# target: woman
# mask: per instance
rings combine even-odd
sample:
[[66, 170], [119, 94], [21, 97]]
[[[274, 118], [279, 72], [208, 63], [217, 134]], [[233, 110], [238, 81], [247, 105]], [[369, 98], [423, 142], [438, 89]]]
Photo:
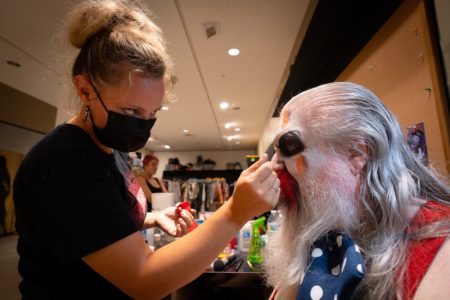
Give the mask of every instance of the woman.
[[122, 153], [135, 151], [145, 145], [163, 100], [170, 62], [167, 56], [160, 30], [143, 10], [124, 1], [85, 1], [75, 7], [69, 17], [69, 37], [72, 45], [81, 49], [72, 68], [73, 83], [81, 102], [80, 112], [67, 123], [57, 127], [35, 146], [27, 155], [22, 163], [15, 179], [14, 198], [17, 215], [19, 272], [23, 279], [19, 286], [23, 299], [86, 298], [106, 299], [128, 298], [159, 299], [199, 276], [245, 222], [252, 217], [273, 208], [279, 195], [279, 182], [265, 155], [257, 164], [243, 172], [237, 183], [234, 194], [208, 221], [188, 235], [154, 252], [145, 243], [138, 230], [158, 226], [172, 235], [181, 236], [187, 232], [193, 221], [192, 214], [184, 210], [177, 216], [173, 207], [158, 213], [146, 213], [145, 198]]
[[145, 195], [147, 201], [148, 211], [152, 211], [152, 193], [168, 193], [167, 189], [164, 183], [159, 178], [153, 177], [157, 171], [159, 160], [156, 156], [148, 154], [144, 157], [143, 162], [144, 171], [143, 171], [142, 175], [137, 177], [137, 179]]

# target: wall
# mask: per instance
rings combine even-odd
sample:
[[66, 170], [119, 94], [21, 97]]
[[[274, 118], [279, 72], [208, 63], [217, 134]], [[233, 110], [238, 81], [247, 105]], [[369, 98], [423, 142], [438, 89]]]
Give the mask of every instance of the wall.
[[397, 117], [406, 136], [407, 127], [420, 122], [424, 122], [428, 149], [428, 157], [432, 165], [442, 174], [448, 174], [449, 170], [448, 137], [448, 121], [443, 114], [446, 110], [440, 85], [437, 78], [434, 58], [431, 48], [431, 42], [425, 17], [425, 9], [422, 1], [411, 0], [404, 3], [356, 57], [337, 79], [337, 81], [352, 81], [366, 86], [381, 98], [387, 106]]
[[277, 132], [279, 126], [280, 118], [278, 117], [275, 118], [271, 117], [267, 122], [260, 139], [258, 145], [258, 150], [257, 152], [259, 156], [266, 152], [269, 147], [272, 147], [273, 141]]
[[22, 92], [0, 82], [0, 107], [2, 108], [0, 111], [0, 121], [5, 123], [12, 124], [25, 128], [28, 128], [34, 131], [42, 133], [48, 133], [54, 126], [57, 112], [57, 108], [36, 98]]
[[0, 150], [4, 150], [16, 153], [25, 154], [41, 139], [44, 137], [44, 134], [37, 133], [29, 130], [24, 129], [14, 126], [6, 124], [0, 122]]
[[155, 152], [154, 155], [158, 157], [160, 161], [159, 165], [158, 170], [155, 176], [161, 178], [164, 170], [165, 165], [168, 163], [168, 159], [177, 157], [182, 165], [185, 165], [190, 162], [195, 163], [198, 155], [202, 155], [203, 160], [210, 159], [216, 162], [215, 170], [226, 170], [226, 162], [240, 162], [244, 169], [247, 168], [246, 155], [256, 154], [255, 150], [241, 150], [237, 151], [181, 151], [177, 152], [173, 151], [163, 152]]
[[448, 93], [450, 95], [450, 1], [446, 0], [434, 0], [435, 9], [437, 21], [439, 29], [440, 45], [444, 63], [444, 69], [447, 75], [446, 82]]

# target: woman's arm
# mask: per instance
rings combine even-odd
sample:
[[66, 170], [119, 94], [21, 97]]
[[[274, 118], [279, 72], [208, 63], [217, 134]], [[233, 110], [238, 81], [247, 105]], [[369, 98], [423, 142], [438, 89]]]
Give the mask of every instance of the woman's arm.
[[279, 196], [278, 180], [269, 163], [264, 163], [264, 159], [243, 172], [236, 185], [235, 192], [233, 196], [203, 224], [194, 231], [172, 243], [156, 251], [152, 252], [137, 232], [117, 242], [84, 257], [83, 260], [98, 273], [130, 296], [137, 299], [159, 299], [196, 278], [202, 273], [226, 245], [245, 222], [254, 216], [270, 210], [275, 206]]

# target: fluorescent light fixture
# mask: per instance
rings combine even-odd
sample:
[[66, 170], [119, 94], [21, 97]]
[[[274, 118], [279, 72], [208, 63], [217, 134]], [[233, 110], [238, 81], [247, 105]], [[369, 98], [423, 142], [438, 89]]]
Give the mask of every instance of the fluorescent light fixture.
[[228, 136], [227, 139], [229, 141], [233, 140], [234, 138], [234, 136]]
[[232, 48], [228, 50], [228, 54], [231, 56], [235, 56], [239, 55], [240, 51], [240, 50], [236, 48]]
[[227, 129], [231, 128], [233, 126], [232, 123], [228, 122], [229, 123], [225, 123], [224, 127]]
[[187, 129], [183, 129], [184, 134], [185, 133], [188, 133], [190, 131]]
[[220, 108], [223, 110], [225, 110], [229, 108], [229, 103], [227, 102], [221, 102], [220, 104]]
[[165, 105], [164, 105], [160, 108], [165, 111], [169, 110], [169, 107]]
[[233, 131], [239, 132], [241, 129], [237, 127], [233, 129], [235, 130]]
[[240, 141], [235, 141], [235, 144], [238, 145], [240, 144]]
[[171, 148], [170, 145], [164, 145], [165, 150], [166, 149], [170, 149]]

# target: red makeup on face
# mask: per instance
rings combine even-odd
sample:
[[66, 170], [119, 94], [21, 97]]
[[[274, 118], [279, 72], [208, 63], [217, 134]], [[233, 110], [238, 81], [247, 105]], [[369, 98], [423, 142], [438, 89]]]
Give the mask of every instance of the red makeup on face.
[[280, 181], [281, 197], [279, 198], [287, 200], [291, 208], [296, 206], [299, 200], [298, 197], [298, 193], [299, 189], [297, 181], [293, 178], [291, 174], [285, 169], [284, 169], [277, 172], [277, 175]]

